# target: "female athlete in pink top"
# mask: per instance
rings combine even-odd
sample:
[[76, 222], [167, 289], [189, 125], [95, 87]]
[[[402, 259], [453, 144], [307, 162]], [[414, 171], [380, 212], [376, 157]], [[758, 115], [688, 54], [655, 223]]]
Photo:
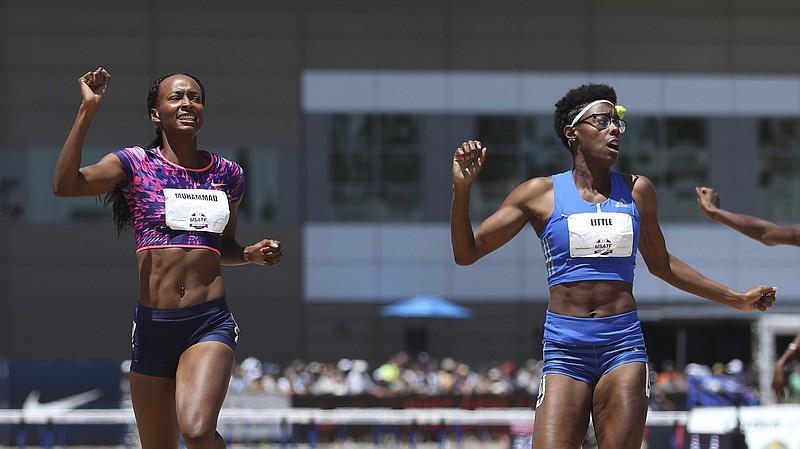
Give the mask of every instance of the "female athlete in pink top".
[[[137, 255], [140, 274], [140, 292], [134, 330], [134, 353], [130, 379], [131, 392], [142, 448], [177, 449], [181, 435], [188, 448], [225, 448], [224, 440], [216, 431], [217, 419], [225, 397], [234, 361], [238, 328], [226, 305], [221, 265], [241, 265], [251, 263], [272, 267], [279, 263], [283, 252], [279, 240], [264, 239], [245, 248], [236, 241], [237, 210], [243, 193], [243, 172], [238, 165], [198, 148], [197, 137], [204, 120], [204, 91], [201, 83], [191, 75], [179, 73], [162, 76], [151, 87], [148, 98], [150, 120], [156, 127], [156, 139], [144, 148], [130, 148], [110, 153], [93, 165], [81, 166], [82, 146], [91, 122], [107, 92], [111, 76], [105, 69], [99, 68], [78, 78], [82, 101], [74, 124], [62, 148], [52, 180], [54, 194], [61, 197], [95, 196], [107, 193], [107, 202], [113, 204], [115, 222], [120, 230], [133, 225], [137, 241]], [[198, 328], [187, 330], [187, 322]]]

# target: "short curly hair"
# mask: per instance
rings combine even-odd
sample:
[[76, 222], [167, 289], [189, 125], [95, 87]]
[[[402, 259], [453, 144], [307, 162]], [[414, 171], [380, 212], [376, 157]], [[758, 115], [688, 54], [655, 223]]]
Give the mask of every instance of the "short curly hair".
[[584, 107], [590, 103], [597, 100], [608, 100], [615, 104], [617, 101], [615, 90], [610, 86], [606, 84], [585, 84], [570, 90], [555, 104], [554, 121], [554, 127], [556, 134], [560, 139], [563, 145], [571, 152], [573, 152], [564, 133], [564, 129], [574, 118], [577, 113]]

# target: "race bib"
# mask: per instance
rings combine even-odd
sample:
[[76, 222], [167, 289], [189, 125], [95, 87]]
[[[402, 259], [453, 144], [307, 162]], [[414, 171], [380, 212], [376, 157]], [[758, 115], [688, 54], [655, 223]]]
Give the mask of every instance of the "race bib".
[[180, 231], [200, 231], [221, 234], [229, 221], [230, 212], [227, 195], [223, 191], [217, 190], [187, 189], [163, 189], [165, 200], [165, 206], [166, 224], [170, 229]]
[[599, 212], [595, 213], [582, 213], [570, 215], [568, 221], [570, 252], [570, 257], [627, 257], [632, 255], [634, 250], [633, 245], [634, 238], [632, 218], [629, 214], [611, 212]]

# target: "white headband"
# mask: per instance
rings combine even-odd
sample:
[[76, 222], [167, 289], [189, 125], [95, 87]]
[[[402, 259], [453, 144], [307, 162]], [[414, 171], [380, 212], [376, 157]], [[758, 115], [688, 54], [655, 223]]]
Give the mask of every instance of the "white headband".
[[592, 107], [598, 104], [603, 103], [607, 103], [613, 106], [615, 105], [608, 100], [600, 99], [601, 100], [596, 100], [590, 103], [581, 110], [574, 118], [570, 126], [574, 126], [578, 122], [585, 112], [589, 110]]

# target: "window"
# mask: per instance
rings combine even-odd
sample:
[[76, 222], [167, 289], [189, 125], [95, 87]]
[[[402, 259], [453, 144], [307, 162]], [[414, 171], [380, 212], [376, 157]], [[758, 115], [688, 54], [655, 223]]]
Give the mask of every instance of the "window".
[[778, 222], [795, 222], [800, 220], [800, 167], [800, 122], [796, 119], [761, 119], [759, 123], [759, 162], [760, 166], [759, 183], [761, 187], [761, 205], [763, 214]]
[[663, 140], [661, 130], [656, 119], [651, 117], [631, 117], [628, 127], [622, 138], [622, 147], [616, 168], [621, 172], [646, 176], [656, 185], [660, 184], [666, 177], [664, 164], [661, 160], [663, 152], [658, 151]]
[[399, 221], [419, 221], [422, 217], [422, 156], [421, 141], [422, 117], [405, 115], [336, 114], [331, 117], [331, 127], [330, 178], [331, 182], [330, 203], [332, 219], [340, 221], [378, 220]]
[[478, 182], [474, 183], [471, 198], [470, 212], [474, 219], [479, 220], [486, 218], [497, 209], [509, 192], [522, 181], [522, 174], [519, 169], [517, 147], [520, 137], [519, 119], [514, 116], [479, 116], [474, 119], [477, 139], [487, 146], [490, 152], [479, 176]]
[[659, 197], [659, 208], [661, 215], [669, 217], [670, 221], [692, 222], [705, 221], [703, 214], [697, 206], [694, 187], [708, 184], [709, 149], [707, 133], [707, 118], [667, 118], [663, 124], [666, 141], [662, 142], [663, 156], [660, 160], [661, 168], [656, 186]]
[[553, 126], [553, 118], [549, 114], [540, 116], [526, 117], [522, 119], [522, 134], [519, 146], [523, 159], [522, 164], [524, 168], [524, 179], [529, 179], [534, 177], [547, 176], [572, 168], [572, 160], [570, 152], [556, 135]]
[[279, 149], [239, 149], [234, 151], [218, 151], [219, 155], [235, 161], [241, 165], [245, 172], [246, 191], [237, 213], [240, 222], [262, 222], [274, 220], [278, 217], [279, 199]]
[[[336, 221], [422, 221], [430, 218], [426, 215], [450, 206], [443, 202], [441, 192], [425, 191], [436, 183], [425, 179], [425, 172], [447, 175], [440, 165], [446, 156], [436, 152], [445, 151], [440, 142], [457, 142], [466, 135], [482, 141], [489, 149], [489, 155], [479, 179], [473, 186], [470, 209], [472, 221], [477, 223], [495, 212], [507, 195], [521, 183], [534, 177], [551, 175], [572, 168], [572, 157], [554, 132], [551, 114], [521, 115], [434, 116], [402, 114], [328, 114], [325, 119], [328, 134], [320, 139], [324, 142], [329, 182], [323, 203], [326, 210], [325, 219]], [[698, 222], [706, 220], [696, 204], [694, 186], [707, 184], [710, 149], [707, 118], [643, 116], [628, 116], [629, 126], [622, 138], [622, 151], [615, 170], [647, 176], [654, 184], [659, 195], [660, 215], [663, 221]], [[425, 134], [426, 127], [436, 131], [435, 135]], [[447, 219], [440, 214], [435, 219]]]

